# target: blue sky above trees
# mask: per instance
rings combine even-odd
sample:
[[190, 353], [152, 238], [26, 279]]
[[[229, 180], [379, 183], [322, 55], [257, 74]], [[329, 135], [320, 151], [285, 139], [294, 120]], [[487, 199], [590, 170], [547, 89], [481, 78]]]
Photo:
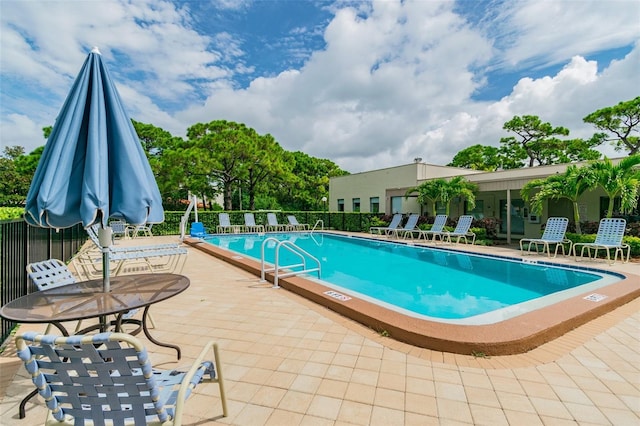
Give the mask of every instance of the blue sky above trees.
[[[459, 150], [475, 144], [496, 145], [506, 133], [501, 126], [515, 115], [530, 114], [572, 131], [569, 137], [590, 137], [596, 130], [581, 119], [592, 111], [637, 97], [637, 77], [639, 73], [640, 3], [632, 0], [592, 1], [397, 1], [258, 1], [242, 0], [174, 2], [160, 0], [81, 2], [64, 0], [53, 2], [3, 0], [0, 4], [0, 138], [3, 146], [22, 145], [29, 151], [45, 143], [41, 128], [52, 124], [89, 50], [98, 45], [132, 118], [184, 136], [189, 125], [221, 119], [241, 122], [261, 133], [271, 133], [286, 150], [301, 150], [315, 157], [328, 158], [350, 172], [410, 163], [416, 156], [435, 164], [447, 164]], [[602, 147], [607, 156], [621, 156], [610, 148]]]

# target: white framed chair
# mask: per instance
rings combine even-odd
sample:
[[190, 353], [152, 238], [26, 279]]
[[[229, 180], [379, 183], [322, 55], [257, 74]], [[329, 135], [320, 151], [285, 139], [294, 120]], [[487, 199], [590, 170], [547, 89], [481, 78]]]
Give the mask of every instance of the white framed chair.
[[223, 233], [230, 232], [228, 233], [234, 232], [234, 230], [238, 228], [231, 224], [230, 217], [228, 213], [218, 213], [219, 223], [216, 228], [216, 233]]
[[309, 224], [305, 224], [299, 223], [295, 215], [289, 215], [288, 214], [287, 219], [292, 230], [301, 231], [305, 231], [310, 229], [310, 228]]
[[[456, 238], [455, 244], [460, 243], [460, 239], [464, 239], [465, 243], [468, 244], [468, 238], [472, 238], [471, 244], [474, 245], [476, 236], [474, 232], [470, 231], [470, 229], [473, 219], [473, 215], [463, 215], [459, 217], [458, 222], [454, 230], [450, 232], [446, 231], [439, 234], [441, 241], [449, 243], [453, 243], [453, 238]], [[435, 241], [435, 235], [434, 238]]]
[[393, 215], [393, 216], [391, 221], [388, 226], [384, 227], [370, 227], [369, 231], [372, 234], [387, 234], [387, 232], [397, 229], [400, 225], [402, 221], [403, 216], [400, 212]]
[[[185, 404], [195, 387], [208, 382], [217, 383], [224, 417], [228, 415], [223, 377], [218, 346], [214, 341], [208, 342], [187, 371], [153, 369], [146, 349], [136, 337], [122, 333], [101, 333], [94, 335], [80, 335], [65, 337], [28, 332], [15, 336], [17, 355], [21, 359], [49, 410], [46, 425], [114, 424], [121, 425], [180, 425]], [[208, 356], [213, 355], [213, 360], [204, 360]]]
[[542, 247], [542, 255], [546, 252], [548, 257], [551, 257], [550, 252], [550, 246], [555, 244], [554, 258], [557, 257], [558, 249], [562, 248], [562, 254], [565, 255], [565, 250], [564, 245], [569, 243], [569, 248], [568, 252], [571, 253], [572, 241], [565, 238], [566, 230], [569, 222], [568, 218], [562, 217], [550, 217], [547, 220], [543, 234], [540, 238], [524, 238], [519, 240], [521, 255], [525, 255], [524, 245], [528, 244], [526, 253], [531, 253], [532, 247], [534, 247], [537, 254], [540, 244]]
[[245, 226], [245, 230], [248, 232], [256, 232], [260, 233], [260, 232], [264, 233], [265, 229], [264, 225], [260, 224], [256, 224], [255, 217], [253, 213], [248, 212], [244, 214]]
[[[68, 269], [67, 265], [58, 259], [50, 259], [42, 261], [29, 263], [26, 268], [29, 277], [40, 291], [77, 283], [78, 281], [73, 273]], [[132, 319], [139, 310], [135, 309], [127, 312], [122, 315], [122, 325], [127, 323], [136, 325], [135, 333], [139, 332], [142, 324], [140, 320]], [[82, 321], [78, 321], [74, 333], [80, 332]], [[49, 322], [44, 334], [48, 334], [52, 326]], [[84, 330], [95, 330], [100, 328], [99, 324]], [[150, 323], [155, 326], [153, 320], [149, 314]]]
[[414, 232], [419, 232], [419, 229], [417, 227], [417, 223], [419, 219], [419, 214], [411, 214], [404, 225], [405, 226], [399, 226], [395, 229], [390, 230], [385, 233], [390, 237], [392, 236], [395, 238], [400, 238], [401, 235], [406, 239], [408, 235], [412, 237]]
[[448, 217], [447, 215], [436, 215], [434, 222], [432, 226], [429, 230], [421, 230], [418, 235], [418, 239], [423, 238], [424, 236], [425, 241], [429, 241], [429, 236], [431, 236], [432, 240], [435, 241], [436, 235], [440, 235], [444, 230]]
[[280, 224], [278, 221], [276, 214], [272, 212], [268, 213], [267, 214], [267, 223], [266, 230], [269, 231], [286, 231], [290, 229], [290, 226], [285, 224]]
[[[607, 256], [607, 261], [610, 265], [616, 262], [619, 254], [623, 263], [627, 263], [630, 258], [630, 253], [631, 249], [629, 245], [623, 242], [624, 235], [626, 230], [626, 220], [621, 218], [602, 218], [600, 222], [594, 243], [575, 243], [573, 246], [573, 254], [576, 261], [578, 261], [577, 252], [577, 246], [581, 247], [580, 257], [582, 258], [586, 249], [589, 258], [596, 259], [598, 255], [598, 250], [606, 250]], [[615, 252], [612, 260], [610, 253], [611, 249]], [[590, 255], [593, 248], [593, 257]], [[627, 254], [625, 259], [625, 249]]]

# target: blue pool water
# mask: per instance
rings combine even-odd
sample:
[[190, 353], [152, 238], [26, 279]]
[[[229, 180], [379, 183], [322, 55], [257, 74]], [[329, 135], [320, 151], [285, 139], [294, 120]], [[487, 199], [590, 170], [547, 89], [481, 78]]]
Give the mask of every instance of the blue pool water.
[[[324, 285], [413, 316], [457, 323], [479, 324], [496, 322], [592, 289], [598, 288], [620, 280], [621, 276], [593, 271], [554, 267], [547, 264], [469, 254], [459, 251], [323, 233], [283, 233], [266, 235], [250, 234], [217, 235], [206, 238], [207, 242], [259, 261], [263, 239], [274, 237], [280, 241], [289, 240], [318, 259], [321, 264], [321, 280]], [[280, 265], [297, 264], [301, 261], [286, 250], [280, 250]], [[265, 261], [271, 264], [274, 260], [276, 242], [272, 240], [265, 245]], [[308, 279], [314, 279], [317, 274], [309, 274]]]

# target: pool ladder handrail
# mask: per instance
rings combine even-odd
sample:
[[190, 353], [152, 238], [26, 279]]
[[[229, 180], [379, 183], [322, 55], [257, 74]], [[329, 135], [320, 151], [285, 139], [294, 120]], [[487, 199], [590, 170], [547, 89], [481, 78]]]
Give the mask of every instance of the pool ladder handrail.
[[319, 224], [320, 226], [320, 230], [323, 231], [324, 231], [324, 223], [322, 219], [318, 219], [314, 225], [315, 226], [311, 229], [310, 233], [313, 233], [317, 228]]
[[[287, 240], [281, 241], [274, 237], [269, 237], [264, 240], [261, 246], [261, 283], [266, 281], [265, 277], [267, 272], [274, 272], [274, 283], [273, 288], [280, 288], [278, 279], [317, 271], [318, 279], [321, 275], [321, 265], [318, 259], [290, 241]], [[279, 257], [280, 249], [285, 249], [297, 256], [301, 259], [301, 263], [297, 264], [283, 266], [279, 265]], [[265, 247], [269, 241], [276, 242], [274, 264], [273, 268], [266, 268], [265, 259]], [[307, 257], [316, 262], [317, 267], [313, 268], [307, 268], [306, 263]], [[287, 268], [290, 271], [283, 273], [279, 270]], [[290, 269], [302, 267], [302, 270], [292, 270]]]

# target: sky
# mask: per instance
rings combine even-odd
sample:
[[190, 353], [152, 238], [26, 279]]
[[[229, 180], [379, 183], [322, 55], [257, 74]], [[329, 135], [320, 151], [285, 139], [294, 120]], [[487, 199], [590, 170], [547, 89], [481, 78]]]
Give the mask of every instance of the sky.
[[[429, 164], [447, 165], [461, 149], [477, 144], [499, 146], [500, 138], [512, 135], [501, 128], [515, 115], [536, 115], [555, 126], [568, 127], [571, 138], [588, 138], [598, 129], [582, 121], [588, 113], [640, 96], [640, 2], [633, 0], [407, 0], [401, 1], [251, 0], [137, 1], [99, 0], [20, 1], [0, 0], [0, 142], [3, 148], [20, 144], [28, 152], [46, 143], [42, 129], [53, 124], [91, 47], [98, 46], [131, 118], [185, 137], [189, 126], [221, 119], [242, 123], [262, 134], [271, 134], [284, 149], [329, 159], [351, 173], [407, 164], [418, 158]], [[610, 158], [623, 156], [608, 144], [599, 149]]]

